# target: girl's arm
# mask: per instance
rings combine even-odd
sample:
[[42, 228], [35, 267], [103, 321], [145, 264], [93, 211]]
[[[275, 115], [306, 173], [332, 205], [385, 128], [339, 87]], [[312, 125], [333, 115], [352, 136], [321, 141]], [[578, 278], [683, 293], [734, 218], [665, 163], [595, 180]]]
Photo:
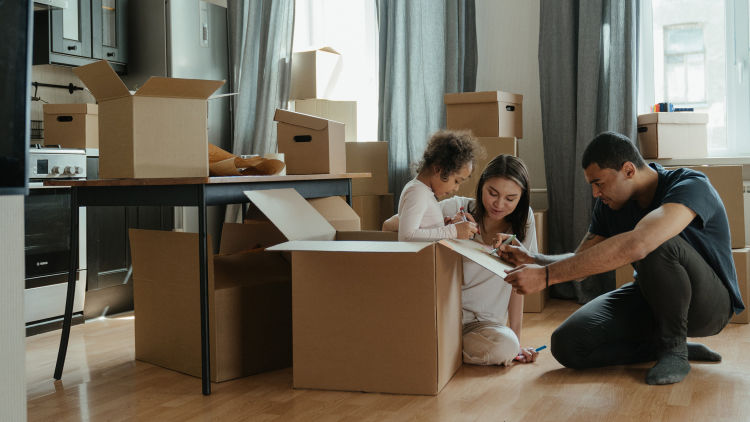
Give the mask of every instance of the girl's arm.
[[430, 202], [433, 198], [426, 195], [420, 195], [419, 191], [414, 190], [405, 193], [402, 197], [399, 212], [399, 218], [398, 237], [399, 241], [430, 241], [448, 238], [457, 238], [457, 231], [455, 225], [444, 226], [442, 221], [427, 223], [435, 227], [429, 228], [420, 228], [427, 210], [431, 206]]
[[508, 325], [518, 338], [521, 343], [521, 334], [523, 315], [523, 309], [524, 299], [523, 295], [517, 293], [513, 290], [510, 297], [508, 308]]

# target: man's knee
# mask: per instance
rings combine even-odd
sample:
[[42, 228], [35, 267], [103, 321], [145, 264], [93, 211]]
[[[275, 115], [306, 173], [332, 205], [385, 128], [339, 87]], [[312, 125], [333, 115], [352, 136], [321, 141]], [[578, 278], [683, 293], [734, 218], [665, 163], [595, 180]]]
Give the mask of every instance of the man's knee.
[[494, 365], [509, 364], [517, 355], [520, 349], [519, 340], [513, 331], [507, 327], [502, 326], [498, 327], [484, 327], [471, 332], [463, 336], [463, 359], [465, 363], [480, 365]]
[[586, 367], [583, 358], [584, 354], [578, 341], [579, 332], [568, 325], [564, 323], [552, 333], [550, 347], [553, 357], [562, 365], [569, 368], [580, 369]]
[[648, 271], [651, 268], [662, 268], [665, 263], [679, 260], [681, 247], [682, 248], [688, 243], [679, 236], [674, 236], [663, 243], [635, 264], [639, 273]]

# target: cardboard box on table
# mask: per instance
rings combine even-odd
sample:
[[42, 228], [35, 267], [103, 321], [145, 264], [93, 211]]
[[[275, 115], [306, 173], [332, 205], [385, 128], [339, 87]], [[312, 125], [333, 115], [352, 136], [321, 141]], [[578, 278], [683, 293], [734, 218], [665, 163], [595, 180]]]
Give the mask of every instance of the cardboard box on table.
[[[252, 224], [224, 224], [219, 255], [208, 254], [208, 279], [211, 382], [220, 382], [261, 372], [291, 366], [291, 265], [281, 254], [266, 253], [260, 248], [286, 241], [270, 223]], [[190, 233], [130, 229], [130, 238], [134, 284], [135, 326], [135, 353], [136, 359], [194, 376], [201, 377], [198, 234]]]
[[72, 69], [95, 97], [99, 106], [99, 177], [103, 179], [110, 178], [149, 178], [208, 177], [207, 100], [225, 82], [221, 81], [152, 77], [132, 95], [120, 78], [105, 60]]
[[44, 146], [59, 145], [63, 148], [86, 149], [99, 149], [99, 140], [98, 106], [94, 104], [43, 104], [44, 120]]
[[746, 308], [743, 312], [738, 315], [734, 315], [729, 321], [733, 323], [741, 323], [746, 324], [750, 322], [750, 298], [748, 294], [750, 291], [750, 249], [746, 248], [740, 249], [733, 249], [732, 252], [741, 297]]
[[708, 117], [707, 113], [681, 112], [659, 112], [639, 115], [637, 119], [639, 147], [643, 158], [705, 158], [708, 152], [707, 143], [707, 127]]
[[518, 151], [516, 138], [481, 137], [477, 139], [479, 143], [485, 150], [485, 157], [477, 159], [476, 163], [470, 178], [460, 185], [456, 195], [459, 196], [475, 198], [476, 194], [476, 189], [482, 172], [488, 163], [499, 155], [504, 154], [516, 156]]
[[[729, 222], [731, 239], [731, 247], [734, 249], [746, 247], [744, 213], [744, 204], [742, 170], [742, 165], [711, 165], [709, 166], [682, 166], [704, 173], [718, 193], [724, 205]], [[667, 169], [674, 169], [679, 167], [667, 167]]]
[[352, 180], [352, 195], [383, 195], [388, 193], [388, 142], [346, 142], [345, 146], [346, 150], [346, 170], [350, 173], [367, 172], [371, 173], [371, 178], [358, 178]]
[[383, 222], [394, 214], [394, 201], [393, 194], [385, 194], [381, 195], [356, 195], [352, 196], [352, 208], [360, 218], [362, 226], [362, 230], [381, 230]]
[[286, 173], [290, 175], [297, 174], [341, 174], [346, 172], [346, 151], [344, 137], [344, 125], [341, 123], [317, 117], [285, 110], [277, 109], [274, 118], [277, 123], [277, 136], [278, 152], [285, 154]]
[[357, 101], [335, 101], [315, 98], [303, 100], [296, 100], [291, 103], [292, 111], [320, 117], [331, 120], [343, 123], [345, 126], [345, 142], [357, 142]]
[[[546, 254], [548, 253], [547, 244], [547, 210], [542, 210], [534, 212], [537, 243], [539, 253]], [[546, 304], [548, 297], [548, 289], [541, 290], [543, 291], [530, 294], [524, 296], [524, 303], [523, 312], [542, 312]]]
[[[252, 202], [269, 218], [290, 241], [267, 249], [267, 251], [292, 251], [293, 382], [294, 388], [302, 388], [435, 395], [444, 387], [461, 364], [461, 308], [462, 256], [468, 257], [500, 275], [507, 267], [481, 250], [481, 246], [469, 241], [411, 242], [348, 241], [335, 239], [365, 239], [373, 232], [338, 232], [293, 189], [244, 192]], [[379, 236], [394, 238], [394, 233], [374, 232]]]
[[324, 47], [306, 51], [294, 52], [292, 58], [292, 69], [290, 95], [290, 99], [294, 100], [301, 99], [331, 99], [337, 85], [341, 72], [341, 56], [336, 50], [330, 47]]
[[446, 106], [446, 128], [451, 129], [468, 129], [477, 137], [506, 137], [523, 138], [523, 128], [522, 109], [523, 95], [500, 91], [486, 91], [482, 92], [448, 93], [444, 95], [444, 102]]

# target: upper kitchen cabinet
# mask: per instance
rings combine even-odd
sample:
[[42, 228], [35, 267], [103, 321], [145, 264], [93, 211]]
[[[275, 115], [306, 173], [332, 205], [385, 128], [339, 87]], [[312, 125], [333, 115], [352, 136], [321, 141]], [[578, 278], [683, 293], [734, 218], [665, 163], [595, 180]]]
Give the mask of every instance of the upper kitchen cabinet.
[[67, 8], [34, 11], [34, 41], [33, 64], [55, 64], [77, 66], [85, 65], [101, 59], [107, 59], [118, 73], [125, 73], [127, 60], [126, 30], [127, 26], [126, 21], [127, 0], [68, 0]]

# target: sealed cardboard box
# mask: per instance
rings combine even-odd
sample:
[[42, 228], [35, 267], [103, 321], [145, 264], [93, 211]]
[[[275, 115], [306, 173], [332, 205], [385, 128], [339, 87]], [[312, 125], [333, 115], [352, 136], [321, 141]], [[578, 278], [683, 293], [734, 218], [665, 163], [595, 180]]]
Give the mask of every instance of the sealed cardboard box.
[[[535, 227], [538, 249], [539, 253], [547, 254], [547, 210], [534, 211]], [[548, 296], [547, 288], [542, 291], [530, 294], [524, 296], [524, 312], [542, 312], [545, 306]]]
[[704, 113], [682, 112], [659, 112], [639, 115], [637, 119], [639, 145], [641, 153], [644, 158], [705, 158], [708, 152], [707, 143], [707, 129], [708, 115]]
[[[731, 247], [735, 249], [746, 247], [744, 213], [744, 205], [742, 171], [742, 165], [712, 165], [710, 166], [683, 166], [704, 173], [718, 193], [724, 205], [729, 222], [731, 239]], [[674, 169], [678, 167], [668, 167], [668, 169]]]
[[478, 139], [479, 144], [483, 147], [486, 153], [484, 158], [478, 158], [470, 178], [460, 185], [457, 196], [476, 198], [476, 189], [482, 172], [488, 163], [498, 155], [505, 154], [517, 156], [517, 142], [516, 138], [495, 138], [484, 137]]
[[44, 122], [44, 146], [59, 145], [63, 148], [86, 149], [99, 149], [98, 105], [94, 104], [43, 104]]
[[394, 201], [393, 194], [386, 194], [382, 195], [356, 195], [352, 196], [352, 207], [356, 213], [360, 218], [362, 230], [381, 230], [383, 222], [394, 214]]
[[72, 69], [96, 98], [99, 106], [99, 177], [103, 179], [112, 178], [151, 178], [208, 177], [207, 106], [206, 101], [225, 81], [218, 81], [152, 77], [133, 95], [105, 60]]
[[[746, 307], [750, 306], [748, 294], [750, 291], [750, 249], [746, 248], [740, 249], [733, 249], [732, 252], [734, 262], [737, 275], [737, 279], [742, 300]], [[741, 323], [746, 324], [750, 322], [750, 310], [746, 309], [738, 315], [734, 315], [729, 321], [733, 323]]]
[[366, 172], [372, 173], [370, 178], [362, 178], [352, 179], [352, 195], [382, 195], [388, 193], [388, 142], [346, 142], [346, 158], [347, 172], [351, 173]]
[[291, 100], [316, 98], [321, 99], [330, 99], [334, 93], [341, 73], [341, 55], [330, 46], [306, 51], [294, 52], [292, 58], [292, 69], [290, 95]]
[[472, 131], [475, 137], [506, 137], [523, 138], [522, 104], [523, 100], [523, 95], [497, 91], [482, 92], [451, 93], [444, 96], [444, 102], [446, 106], [446, 128], [451, 129], [467, 129]]
[[[245, 192], [248, 197], [280, 230], [290, 241], [267, 249], [268, 251], [292, 251], [293, 381], [294, 388], [302, 388], [435, 395], [444, 387], [461, 364], [461, 306], [462, 258], [466, 257], [500, 275], [508, 268], [470, 241], [446, 240], [435, 242], [332, 241], [342, 236], [293, 189], [273, 190]], [[357, 232], [348, 232], [348, 239], [356, 238]], [[379, 233], [392, 238], [394, 233]]]
[[346, 151], [344, 137], [344, 125], [341, 123], [305, 114], [277, 109], [273, 120], [278, 121], [277, 132], [278, 152], [285, 154], [286, 174], [340, 174], [346, 172]]
[[313, 207], [320, 214], [338, 231], [358, 231], [362, 229], [360, 216], [339, 196], [310, 199], [308, 201]]
[[296, 100], [292, 102], [292, 111], [316, 116], [343, 123], [345, 126], [345, 142], [357, 142], [357, 101], [336, 101], [321, 99], [308, 99], [306, 100]]
[[[267, 224], [228, 224], [224, 226], [220, 254], [209, 257], [208, 280], [211, 368], [210, 380], [220, 382], [265, 371], [288, 367], [291, 363], [291, 267], [281, 254], [270, 254], [254, 248], [267, 246], [278, 241], [279, 235]], [[130, 236], [134, 283], [135, 325], [135, 349], [136, 359], [194, 376], [201, 377], [201, 370], [199, 293], [198, 234], [131, 229]]]

